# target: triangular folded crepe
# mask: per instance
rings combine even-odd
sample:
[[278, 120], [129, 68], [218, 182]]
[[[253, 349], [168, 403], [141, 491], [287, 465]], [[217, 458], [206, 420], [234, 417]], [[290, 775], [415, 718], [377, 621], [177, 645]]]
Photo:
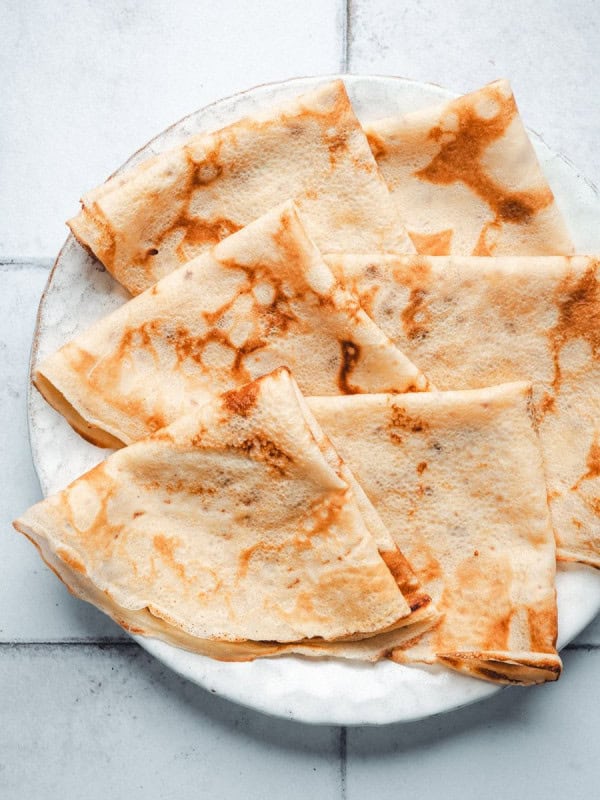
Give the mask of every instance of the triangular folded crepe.
[[438, 389], [475, 388], [506, 381], [531, 380], [544, 459], [551, 511], [560, 560], [579, 561], [600, 568], [600, 262], [595, 257], [476, 258], [462, 257], [365, 258], [349, 256], [330, 263], [334, 269], [360, 297], [364, 308], [405, 354], [421, 367]]
[[356, 477], [443, 616], [438, 626], [395, 649], [392, 656], [397, 662], [439, 662], [477, 677], [500, 682], [533, 683], [557, 679], [562, 665], [556, 651], [557, 616], [554, 585], [555, 547], [547, 504], [541, 454], [529, 412], [530, 392], [528, 384], [517, 383], [473, 391], [391, 396], [367, 395], [351, 397], [309, 398], [308, 406]]
[[[280, 370], [238, 390], [220, 396], [147, 439], [120, 450], [61, 492], [32, 507], [14, 525], [39, 547], [43, 557], [75, 595], [94, 603], [132, 632], [151, 635], [195, 651], [232, 661], [292, 651], [373, 659], [407, 635], [393, 630], [416, 619], [380, 553], [353, 490], [344, 477], [349, 474], [319, 429], [288, 371]], [[392, 560], [396, 548], [379, 519], [377, 533]], [[382, 631], [373, 643], [350, 643]], [[371, 506], [369, 520], [378, 518]], [[361, 505], [370, 506], [363, 495]]]
[[176, 271], [99, 322], [42, 363], [33, 375], [36, 386], [82, 435], [98, 445], [109, 446], [133, 442], [166, 425], [216, 393], [231, 389], [283, 365], [288, 366], [305, 394], [331, 394], [373, 391], [403, 391], [426, 388], [426, 379], [390, 342], [360, 307], [356, 298], [340, 287], [301, 225], [293, 205], [287, 202]]
[[287, 199], [294, 199], [305, 217], [309, 233], [323, 252], [414, 252], [347, 95], [343, 82], [339, 80], [325, 84], [276, 108], [244, 119], [217, 132], [193, 136], [177, 147], [155, 157], [115, 177], [84, 196], [82, 212], [68, 223], [78, 240], [99, 258], [116, 279], [134, 294], [142, 292], [181, 263], [191, 259]]
[[381, 120], [365, 127], [372, 149], [418, 252], [435, 255], [568, 254], [574, 251], [570, 237], [522, 122], [508, 80], [499, 80], [458, 99], [398, 117]]

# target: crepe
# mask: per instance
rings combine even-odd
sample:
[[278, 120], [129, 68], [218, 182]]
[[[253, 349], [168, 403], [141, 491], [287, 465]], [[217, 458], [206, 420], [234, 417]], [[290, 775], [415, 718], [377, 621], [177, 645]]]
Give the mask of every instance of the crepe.
[[545, 463], [549, 500], [560, 560], [582, 562], [600, 569], [600, 265], [596, 257], [496, 258], [442, 257], [388, 258], [338, 258], [333, 266], [338, 275], [344, 275], [348, 286], [358, 293], [364, 308], [405, 353], [419, 365], [439, 389], [477, 388], [500, 382], [525, 379], [531, 381]]
[[537, 683], [558, 678], [562, 664], [556, 652], [555, 545], [548, 510], [541, 454], [529, 411], [530, 387], [524, 382], [477, 390], [400, 395], [369, 395], [307, 399], [310, 409], [356, 477], [443, 617], [436, 627], [394, 649], [392, 658], [401, 663], [437, 662], [479, 678], [504, 683]]
[[82, 197], [82, 212], [68, 223], [73, 233], [133, 295], [145, 290], [180, 264], [195, 257], [288, 198], [295, 199], [305, 218], [308, 231], [323, 252], [414, 252], [347, 95], [343, 82], [338, 80], [320, 86], [276, 108], [249, 117], [214, 133], [194, 135], [182, 144], [116, 176]]
[[292, 204], [286, 203], [220, 243], [212, 250], [185, 265], [90, 328], [47, 359], [34, 371], [33, 382], [47, 399], [88, 440], [103, 447], [128, 444], [164, 426], [217, 393], [231, 389], [281, 366], [289, 366], [304, 393], [331, 394], [376, 391], [407, 391], [427, 388], [427, 380], [396, 348], [361, 309], [356, 298], [341, 288], [306, 234]]
[[375, 122], [365, 128], [374, 154], [418, 252], [434, 255], [489, 255], [568, 254], [574, 251], [571, 239], [522, 122], [509, 83], [505, 80], [499, 80], [458, 99], [401, 116]]
[[[65, 490], [35, 505], [13, 524], [39, 547], [43, 557], [74, 594], [95, 604], [129, 630], [219, 658], [237, 660], [292, 651], [316, 655], [332, 654], [371, 659], [406, 635], [392, 630], [416, 620], [380, 552], [397, 565], [400, 554], [379, 519], [375, 537], [345, 476], [350, 474], [316, 425], [288, 371], [283, 369], [214, 399], [149, 438], [116, 452]], [[383, 634], [371, 643], [349, 642], [379, 632]], [[378, 519], [371, 506], [368, 519]], [[370, 506], [363, 494], [361, 507]]]

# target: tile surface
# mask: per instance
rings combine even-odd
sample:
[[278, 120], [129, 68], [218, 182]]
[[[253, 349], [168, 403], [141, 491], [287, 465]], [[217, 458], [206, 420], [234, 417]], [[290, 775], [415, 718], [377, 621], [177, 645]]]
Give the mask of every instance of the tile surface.
[[111, 797], [118, 799], [233, 798], [260, 800], [267, 798], [336, 798], [339, 784], [339, 728], [307, 727], [272, 719], [226, 702], [172, 674], [134, 645], [108, 649], [86, 646], [56, 647], [0, 648], [0, 796], [5, 800], [85, 797], [89, 800]]
[[393, 74], [441, 84], [460, 93], [473, 90], [499, 76], [510, 79], [526, 125], [541, 134], [549, 146], [571, 159], [582, 173], [596, 184], [600, 184], [600, 154], [596, 145], [597, 131], [600, 126], [600, 105], [597, 100], [596, 76], [600, 70], [600, 7], [592, 0], [565, 3], [560, 0], [540, 0], [528, 3], [512, 0], [496, 3], [462, 0], [442, 5], [435, 0], [350, 0], [349, 43], [349, 72]]
[[507, 800], [564, 797], [581, 800], [597, 796], [597, 783], [600, 776], [598, 738], [600, 691], [597, 676], [600, 665], [600, 650], [590, 651], [572, 651], [565, 655], [565, 673], [557, 684], [529, 689], [508, 688], [487, 701], [447, 715], [417, 723], [374, 729], [349, 729], [347, 737], [347, 800], [361, 800], [374, 794], [375, 787], [395, 787], [401, 797], [440, 798], [447, 800], [474, 800], [485, 797]]
[[105, 0], [98, 2], [31, 0], [25, 3], [11, 2], [4, 11], [0, 72], [3, 77], [0, 194], [0, 255], [52, 256], [65, 238], [64, 220], [78, 211], [78, 198], [101, 181], [150, 138], [181, 117], [215, 100], [258, 84], [299, 75], [337, 72], [343, 56], [341, 29], [342, 0], [262, 0], [257, 4], [228, 0], [195, 3], [188, 0]]

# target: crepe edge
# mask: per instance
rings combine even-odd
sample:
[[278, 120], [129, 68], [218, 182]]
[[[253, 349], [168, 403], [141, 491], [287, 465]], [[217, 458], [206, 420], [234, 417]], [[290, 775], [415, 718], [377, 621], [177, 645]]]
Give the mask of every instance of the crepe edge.
[[330, 640], [316, 638], [288, 642], [240, 640], [236, 641], [214, 640], [196, 637], [171, 625], [151, 606], [139, 609], [128, 609], [118, 604], [108, 591], [100, 590], [85, 572], [85, 568], [76, 554], [71, 554], [65, 545], [61, 556], [57, 553], [46, 536], [36, 533], [32, 524], [26, 521], [25, 515], [12, 523], [15, 530], [25, 536], [36, 548], [43, 561], [66, 587], [71, 595], [96, 607], [118, 624], [121, 628], [134, 635], [157, 639], [177, 648], [225, 662], [246, 662], [260, 658], [294, 654], [313, 657], [328, 657], [375, 662], [387, 656], [403, 641], [414, 634], [415, 628], [425, 631], [432, 625], [429, 618], [404, 627], [406, 618], [402, 618], [387, 628], [366, 635], [358, 634], [349, 637]]
[[436, 659], [441, 664], [459, 672], [494, 683], [520, 685], [531, 685], [555, 681], [559, 679], [562, 669], [562, 661], [557, 653], [546, 653], [495, 651], [458, 651], [446, 653], [438, 653]]
[[557, 544], [557, 551], [556, 555], [558, 563], [576, 563], [591, 567], [600, 570], [600, 553], [593, 554], [586, 551], [579, 552], [571, 548], [563, 547]]
[[101, 448], [119, 449], [128, 443], [119, 438], [106, 429], [106, 426], [102, 427], [87, 419], [77, 407], [74, 401], [68, 397], [64, 388], [60, 386], [61, 381], [50, 377], [44, 365], [35, 369], [32, 378], [32, 383], [49, 405], [66, 420], [76, 433], [80, 435], [83, 439], [91, 444]]

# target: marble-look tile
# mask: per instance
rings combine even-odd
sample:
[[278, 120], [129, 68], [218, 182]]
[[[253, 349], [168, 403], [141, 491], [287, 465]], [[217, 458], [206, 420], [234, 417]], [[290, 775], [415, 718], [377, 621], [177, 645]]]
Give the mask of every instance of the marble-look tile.
[[600, 646], [600, 615], [595, 618], [595, 619], [590, 625], [586, 627], [584, 631], [574, 640], [573, 644], [578, 646], [581, 645], [591, 645]]
[[600, 14], [594, 0], [566, 3], [551, 1], [524, 3], [519, 0], [505, 0], [500, 4], [464, 0], [443, 4], [435, 0], [351, 0], [349, 28], [349, 72], [393, 74], [438, 83], [458, 92], [470, 91], [496, 78], [506, 77], [511, 80], [526, 125], [541, 134], [550, 147], [571, 159], [585, 177], [600, 185], [600, 153], [596, 145], [597, 132], [600, 127], [600, 105], [597, 101], [596, 76], [600, 70]]
[[4, 8], [0, 57], [2, 88], [0, 213], [0, 255], [53, 256], [66, 236], [64, 220], [77, 211], [80, 195], [100, 182], [150, 138], [181, 117], [214, 100], [261, 83], [302, 75], [338, 72], [343, 60], [343, 0], [263, 0], [257, 4], [231, 0], [192, 3], [187, 0], [104, 0], [96, 3], [73, 0], [31, 0], [25, 3], [10, 3]]
[[0, 429], [3, 433], [0, 451], [0, 470], [4, 483], [0, 498], [0, 641], [38, 641], [82, 639], [127, 638], [121, 629], [94, 608], [74, 598], [43, 563], [34, 547], [11, 527], [11, 521], [42, 496], [32, 464], [28, 438], [26, 403], [29, 355], [38, 302], [48, 276], [47, 265], [22, 263], [9, 266], [0, 264]]
[[597, 677], [600, 666], [600, 650], [576, 650], [564, 654], [565, 672], [557, 684], [527, 689], [508, 689], [477, 705], [418, 723], [369, 729], [349, 729], [347, 736], [346, 796], [348, 800], [362, 800], [366, 797], [393, 796], [454, 800], [477, 800], [483, 796], [500, 799], [565, 797], [581, 800], [597, 796], [599, 771], [598, 740], [598, 708], [600, 704], [600, 686]]
[[63, 646], [0, 646], [0, 796], [5, 800], [84, 797], [88, 800], [104, 800], [108, 797], [147, 800], [151, 798], [242, 798], [248, 800], [340, 797], [340, 732], [337, 728], [304, 726], [267, 717], [224, 701], [172, 674], [136, 646]]

